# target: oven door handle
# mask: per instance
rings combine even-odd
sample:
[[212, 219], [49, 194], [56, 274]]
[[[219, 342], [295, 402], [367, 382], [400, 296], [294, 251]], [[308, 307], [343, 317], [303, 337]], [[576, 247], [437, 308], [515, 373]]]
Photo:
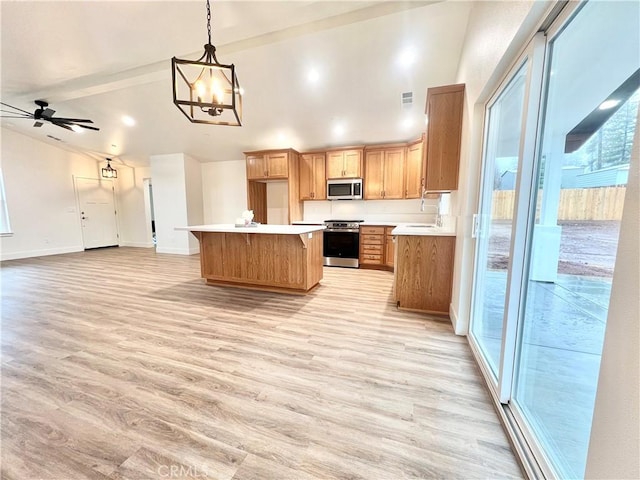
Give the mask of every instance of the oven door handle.
[[334, 229], [328, 228], [324, 230], [325, 232], [334, 233], [359, 233], [360, 230], [358, 229]]

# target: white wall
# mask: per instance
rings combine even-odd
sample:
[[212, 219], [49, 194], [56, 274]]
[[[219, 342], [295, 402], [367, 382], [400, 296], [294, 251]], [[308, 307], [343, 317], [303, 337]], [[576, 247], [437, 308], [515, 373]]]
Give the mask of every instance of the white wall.
[[288, 190], [288, 184], [286, 181], [268, 182], [267, 185], [267, 224], [283, 224], [285, 225], [289, 223]]
[[156, 249], [157, 253], [182, 254], [188, 254], [197, 253], [197, 249], [192, 252], [189, 238], [191, 234], [186, 231], [176, 231], [174, 227], [188, 226], [187, 202], [185, 168], [185, 158], [183, 153], [173, 154], [151, 156], [150, 158], [154, 197], [154, 205], [157, 245]]
[[[81, 226], [73, 177], [100, 178], [100, 169], [105, 162], [57, 147], [21, 134], [3, 127], [0, 160], [3, 171], [9, 216], [14, 236], [2, 237], [0, 259], [5, 260], [80, 251], [84, 249]], [[114, 163], [114, 167], [118, 170], [118, 179], [113, 181], [116, 189], [116, 200], [118, 228], [121, 246], [152, 246], [145, 232], [145, 214], [141, 175], [136, 175], [134, 169]]]
[[[187, 225], [203, 225], [203, 200], [202, 173], [201, 164], [196, 160], [186, 155], [184, 158], [185, 180], [185, 188], [187, 212]], [[190, 233], [188, 237], [190, 252], [199, 252], [199, 241]]]
[[[640, 267], [640, 244], [639, 239], [640, 223], [640, 129], [637, 127], [629, 174], [619, 240], [600, 370], [585, 477], [589, 479], [640, 479]], [[640, 114], [637, 122], [640, 127]]]
[[119, 173], [116, 182], [116, 192], [118, 200], [118, 213], [120, 228], [120, 245], [135, 247], [153, 247], [153, 243], [147, 227], [143, 179], [150, 176], [150, 168], [134, 168], [112, 163]]
[[203, 199], [203, 224], [224, 223], [233, 223], [247, 207], [246, 170], [246, 161], [242, 159], [229, 161], [205, 163], [201, 165], [202, 173]]

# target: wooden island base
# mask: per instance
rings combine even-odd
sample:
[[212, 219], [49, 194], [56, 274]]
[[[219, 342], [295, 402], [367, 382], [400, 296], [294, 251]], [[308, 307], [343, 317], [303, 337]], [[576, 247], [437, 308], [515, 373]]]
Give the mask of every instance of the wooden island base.
[[200, 241], [201, 275], [209, 285], [240, 287], [260, 290], [294, 294], [306, 294], [316, 286], [323, 277], [322, 231], [295, 234], [191, 231]]

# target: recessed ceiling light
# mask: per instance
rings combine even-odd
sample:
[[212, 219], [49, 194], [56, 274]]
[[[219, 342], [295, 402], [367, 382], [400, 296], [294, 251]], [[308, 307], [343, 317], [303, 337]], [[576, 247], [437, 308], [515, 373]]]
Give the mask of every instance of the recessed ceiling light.
[[417, 53], [413, 47], [408, 47], [401, 51], [398, 57], [398, 64], [403, 67], [407, 68], [411, 66], [416, 62], [417, 58]]
[[77, 125], [71, 125], [71, 128], [74, 132], [79, 133], [84, 133], [84, 129], [81, 127]]
[[308, 71], [307, 75], [307, 79], [309, 83], [313, 84], [317, 84], [320, 78], [320, 74], [316, 68], [312, 68]]
[[333, 126], [333, 134], [337, 136], [343, 136], [346, 130], [345, 126], [343, 123], [339, 123]]
[[604, 110], [612, 108], [616, 106], [620, 103], [620, 100], [610, 99], [612, 100], [607, 100], [601, 103], [599, 107], [597, 107], [601, 110]]
[[130, 116], [126, 115], [123, 115], [121, 119], [124, 124], [128, 126], [132, 126], [136, 125], [136, 123], [135, 119]]
[[410, 117], [405, 117], [401, 122], [401, 127], [406, 130], [411, 128], [414, 124], [414, 119]]

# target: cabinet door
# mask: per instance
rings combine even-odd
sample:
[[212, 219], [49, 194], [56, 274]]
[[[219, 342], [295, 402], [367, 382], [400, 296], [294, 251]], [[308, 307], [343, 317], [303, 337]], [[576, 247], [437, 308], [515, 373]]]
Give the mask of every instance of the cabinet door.
[[397, 236], [397, 259], [394, 278], [395, 297], [398, 302], [400, 308], [419, 310], [429, 313], [448, 314], [451, 297], [453, 270], [453, 263], [455, 248], [455, 237], [419, 236]]
[[405, 198], [420, 198], [422, 194], [423, 180], [423, 141], [411, 145], [407, 148], [406, 171]]
[[288, 178], [288, 152], [283, 153], [274, 153], [266, 155], [267, 161], [267, 170], [269, 178]]
[[405, 162], [404, 157], [405, 147], [387, 150], [384, 152], [384, 167], [383, 198], [386, 199], [402, 199], [404, 196], [404, 168]]
[[325, 154], [315, 154], [313, 157], [313, 200], [326, 200], [326, 189], [327, 191], [326, 182], [325, 159]]
[[348, 150], [344, 152], [344, 172], [343, 176], [350, 178], [357, 178], [362, 176], [362, 150]]
[[265, 178], [267, 175], [266, 166], [264, 156], [260, 155], [256, 156], [251, 155], [246, 157], [247, 163], [247, 179], [258, 179]]
[[384, 181], [384, 153], [381, 149], [377, 151], [367, 151], [365, 155], [365, 166], [364, 189], [364, 199], [368, 200], [375, 199], [383, 199]]
[[389, 267], [394, 267], [394, 258], [395, 252], [393, 240], [393, 237], [391, 233], [394, 227], [387, 227], [385, 234], [385, 265]]
[[342, 178], [344, 170], [344, 152], [340, 151], [334, 152], [328, 152], [326, 162], [326, 178], [329, 179]]
[[426, 168], [426, 189], [430, 191], [448, 191], [457, 190], [461, 135], [463, 103], [464, 99], [464, 85], [453, 85], [428, 89], [427, 98], [427, 114], [428, 118]]
[[313, 199], [314, 179], [314, 155], [310, 154], [304, 154], [300, 156], [299, 165], [299, 196], [300, 200], [309, 200]]

